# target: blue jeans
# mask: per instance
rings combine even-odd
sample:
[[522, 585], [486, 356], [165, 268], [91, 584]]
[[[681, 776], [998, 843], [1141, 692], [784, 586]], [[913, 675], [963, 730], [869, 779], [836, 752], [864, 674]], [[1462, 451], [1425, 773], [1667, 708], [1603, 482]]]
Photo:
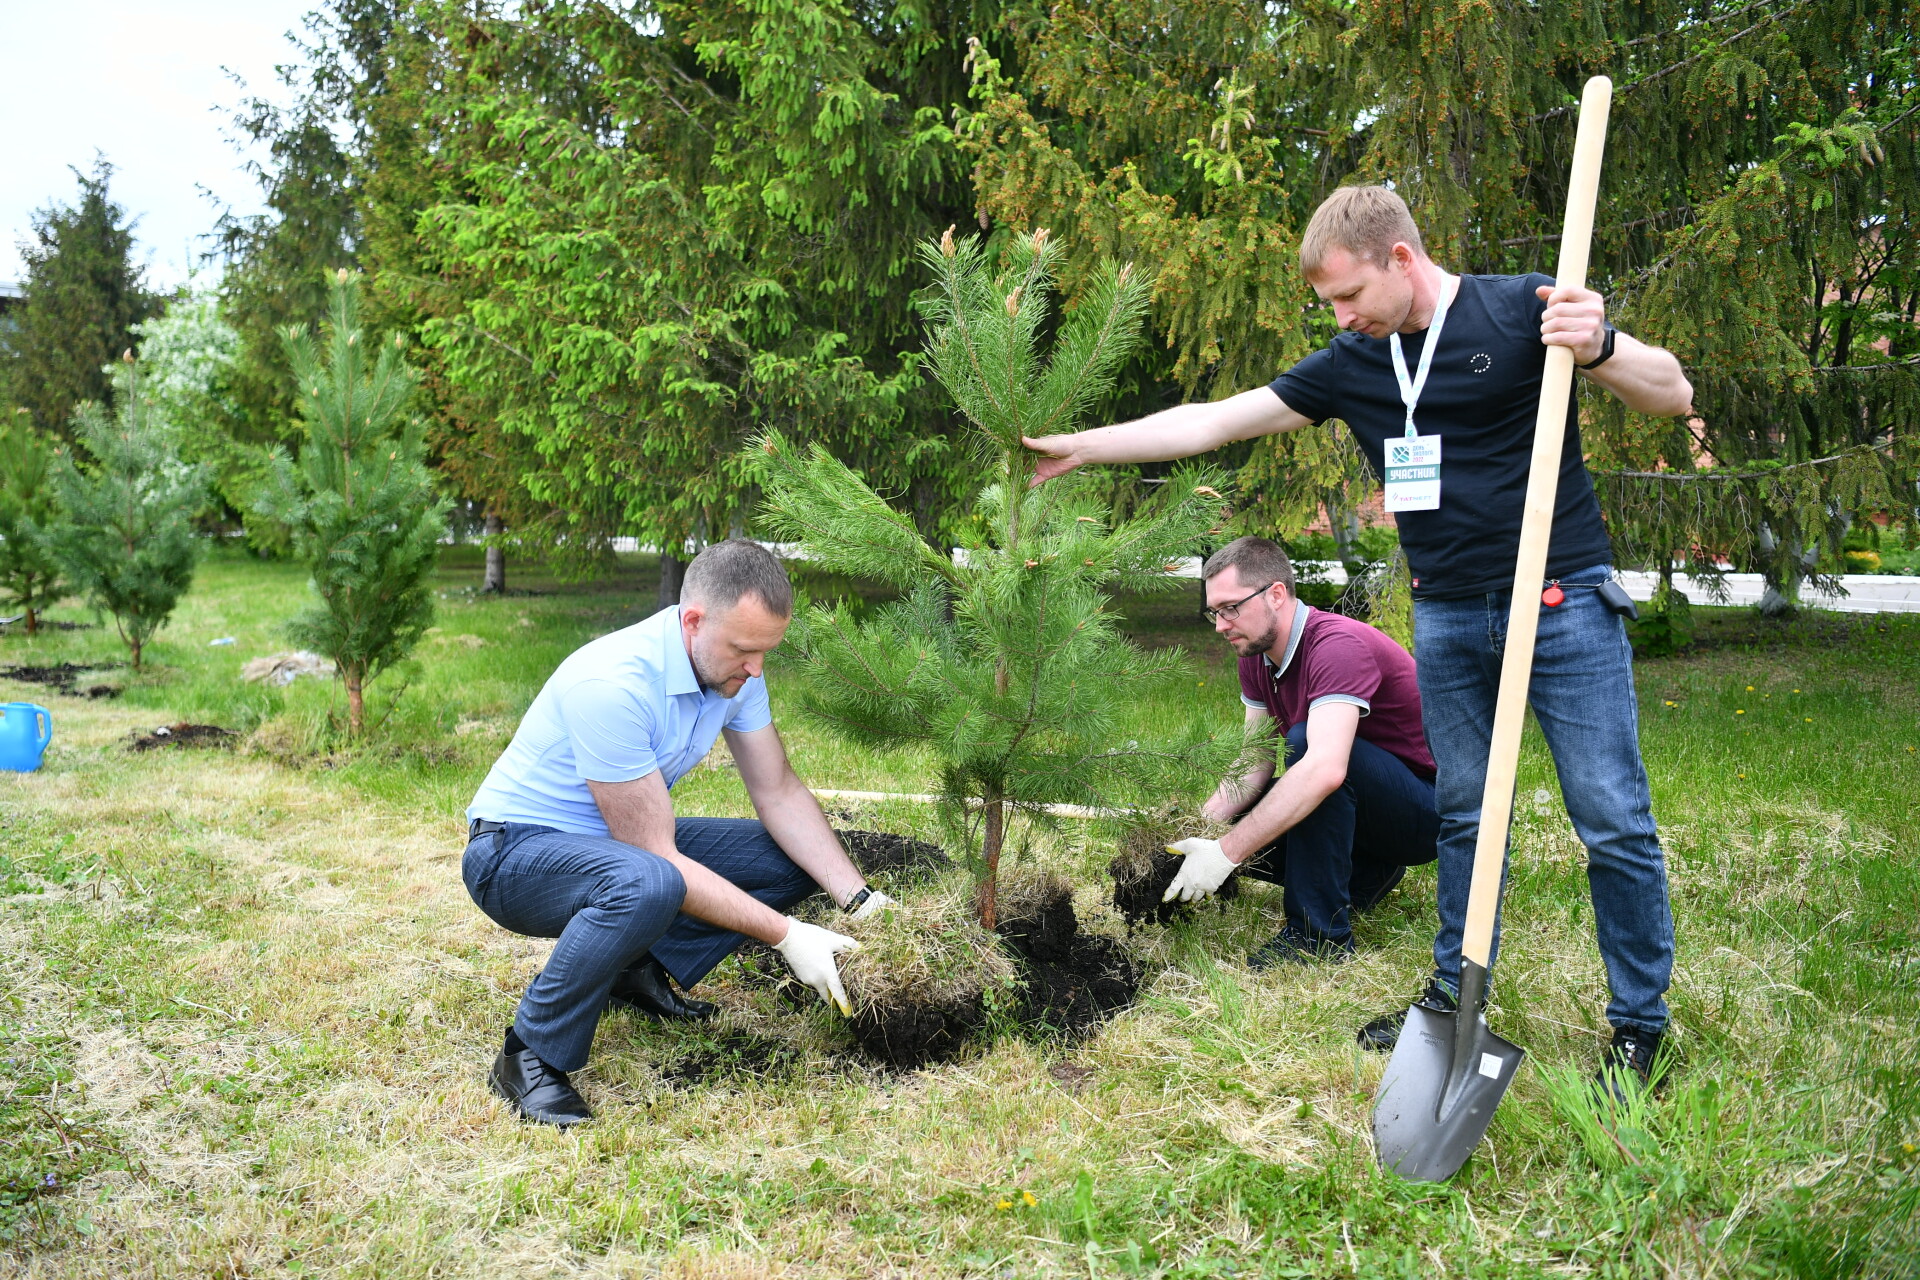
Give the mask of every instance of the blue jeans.
[[[471, 898], [496, 924], [523, 935], [558, 939], [546, 965], [529, 985], [515, 1014], [514, 1031], [545, 1063], [567, 1072], [585, 1065], [598, 1021], [618, 977], [650, 953], [683, 987], [688, 989], [745, 940], [741, 934], [694, 919], [680, 911], [686, 888], [680, 872], [663, 857], [611, 838], [570, 833], [539, 825], [508, 824], [503, 831], [473, 837], [462, 860], [463, 879]], [[815, 881], [788, 858], [757, 820], [685, 818], [674, 823], [678, 851], [782, 913], [817, 889]]]
[[[1343, 944], [1350, 939], [1350, 913], [1375, 906], [1401, 880], [1405, 867], [1435, 860], [1438, 823], [1434, 784], [1416, 775], [1400, 758], [1368, 741], [1355, 738], [1343, 783], [1304, 819], [1246, 861], [1246, 875], [1283, 886], [1283, 905], [1287, 921], [1313, 941]], [[1304, 723], [1290, 727], [1285, 737], [1285, 761], [1290, 765], [1307, 750], [1307, 727]]]
[[[1611, 992], [1606, 1018], [1615, 1026], [1664, 1031], [1674, 948], [1664, 858], [1651, 812], [1648, 778], [1639, 751], [1631, 651], [1622, 619], [1608, 610], [1593, 589], [1611, 577], [1611, 566], [1603, 565], [1560, 578], [1566, 601], [1542, 609], [1528, 699], [1550, 748], [1569, 815], [1588, 853], [1588, 877], [1597, 937]], [[1462, 939], [1511, 595], [1510, 589], [1462, 599], [1416, 599], [1414, 609], [1418, 678], [1428, 739], [1438, 766], [1440, 928], [1434, 947], [1436, 975], [1458, 988]]]

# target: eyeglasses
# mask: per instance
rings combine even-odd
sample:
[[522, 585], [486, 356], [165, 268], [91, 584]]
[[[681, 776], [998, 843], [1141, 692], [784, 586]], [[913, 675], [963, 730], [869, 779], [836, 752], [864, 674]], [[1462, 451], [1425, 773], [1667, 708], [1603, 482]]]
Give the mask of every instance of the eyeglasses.
[[1244, 605], [1269, 589], [1274, 583], [1269, 583], [1255, 590], [1239, 600], [1216, 607], [1204, 608], [1201, 612], [1203, 617], [1211, 624], [1216, 624], [1221, 618], [1233, 622]]

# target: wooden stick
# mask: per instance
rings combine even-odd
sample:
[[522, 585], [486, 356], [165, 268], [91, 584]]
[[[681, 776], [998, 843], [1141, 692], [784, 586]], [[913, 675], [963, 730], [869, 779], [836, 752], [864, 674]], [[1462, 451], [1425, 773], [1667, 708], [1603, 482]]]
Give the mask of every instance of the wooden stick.
[[[1564, 442], [1566, 414], [1574, 373], [1573, 351], [1555, 344], [1547, 349], [1494, 724], [1489, 750], [1462, 951], [1467, 960], [1489, 969], [1515, 782], [1520, 740], [1533, 662], [1542, 591]], [[1584, 288], [1612, 86], [1607, 77], [1592, 77], [1586, 84], [1582, 96], [1556, 280], [1559, 288]]]

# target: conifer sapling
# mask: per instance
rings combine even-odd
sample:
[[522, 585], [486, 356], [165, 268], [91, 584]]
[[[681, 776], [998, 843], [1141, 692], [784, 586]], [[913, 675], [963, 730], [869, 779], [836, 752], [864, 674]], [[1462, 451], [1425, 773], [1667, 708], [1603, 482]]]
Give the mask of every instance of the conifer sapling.
[[430, 585], [447, 508], [423, 462], [422, 424], [409, 412], [418, 377], [403, 358], [399, 338], [380, 344], [360, 325], [358, 280], [342, 269], [333, 279], [323, 349], [305, 329], [289, 328], [282, 335], [297, 385], [295, 402], [308, 431], [297, 465], [283, 454], [275, 455], [271, 483], [257, 510], [289, 527], [296, 554], [306, 561], [319, 602], [287, 624], [293, 640], [334, 660], [347, 691], [350, 733], [364, 728], [364, 687], [411, 651], [433, 617]]
[[31, 532], [50, 529], [62, 518], [54, 488], [54, 451], [51, 443], [34, 428], [29, 411], [20, 407], [0, 418], [0, 607], [22, 611], [28, 636], [37, 633], [40, 614], [70, 593], [51, 550]]
[[797, 620], [788, 642], [809, 674], [805, 710], [854, 741], [877, 745], [924, 744], [938, 757], [948, 819], [976, 810], [982, 819], [977, 902], [982, 925], [996, 924], [996, 880], [1012, 817], [1058, 803], [1105, 807], [1153, 804], [1210, 786], [1241, 746], [1211, 740], [1197, 725], [1163, 743], [1126, 739], [1120, 729], [1124, 710], [1181, 661], [1179, 651], [1145, 652], [1119, 635], [1107, 591], [1165, 589], [1180, 582], [1169, 574], [1226, 516], [1217, 480], [1184, 471], [1130, 519], [1117, 522], [1090, 482], [1075, 474], [1032, 488], [1033, 458], [1021, 438], [1068, 431], [1112, 389], [1116, 372], [1138, 345], [1150, 285], [1129, 268], [1109, 265], [1058, 327], [1049, 360], [1041, 354], [1060, 249], [1043, 230], [1012, 241], [996, 271], [979, 240], [956, 241], [951, 231], [922, 255], [936, 277], [927, 361], [975, 430], [987, 482], [975, 499], [976, 529], [953, 556], [923, 540], [910, 515], [889, 505], [856, 474], [818, 447], [800, 450], [776, 433], [755, 442], [766, 484], [766, 524], [827, 570], [878, 579], [901, 588], [904, 598], [861, 621], [846, 607], [815, 607]]
[[53, 484], [61, 511], [47, 524], [34, 523], [31, 533], [61, 567], [76, 593], [112, 616], [136, 671], [142, 668], [145, 645], [164, 624], [191, 582], [203, 545], [191, 523], [206, 501], [208, 469], [180, 461], [173, 429], [163, 421], [142, 384], [140, 368], [129, 350], [113, 372], [117, 410], [111, 418], [96, 402], [82, 405], [73, 416], [75, 439], [95, 461], [85, 470], [64, 450], [54, 461]]

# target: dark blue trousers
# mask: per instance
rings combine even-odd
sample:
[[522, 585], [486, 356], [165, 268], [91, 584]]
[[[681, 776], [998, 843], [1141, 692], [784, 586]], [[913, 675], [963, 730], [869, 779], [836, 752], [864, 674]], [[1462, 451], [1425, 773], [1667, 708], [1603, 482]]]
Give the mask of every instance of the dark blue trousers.
[[[690, 988], [745, 940], [741, 934], [700, 921], [680, 912], [686, 888], [680, 872], [663, 857], [608, 837], [573, 834], [538, 825], [508, 824], [504, 830], [474, 837], [463, 856], [463, 878], [472, 900], [498, 925], [523, 935], [558, 939], [546, 965], [530, 984], [516, 1011], [514, 1027], [521, 1040], [549, 1065], [568, 1072], [585, 1065], [599, 1017], [619, 976], [650, 953], [685, 988]], [[789, 859], [757, 820], [686, 818], [675, 821], [675, 841], [680, 851], [775, 910], [784, 912], [818, 889], [812, 878]]]
[[[1245, 863], [1245, 874], [1283, 886], [1283, 905], [1288, 922], [1313, 940], [1343, 944], [1351, 938], [1350, 912], [1372, 907], [1401, 880], [1405, 867], [1435, 861], [1439, 823], [1433, 782], [1420, 778], [1397, 756], [1369, 742], [1355, 738], [1344, 781], [1312, 813]], [[1304, 754], [1308, 742], [1305, 723], [1290, 727], [1285, 738], [1285, 761], [1290, 765]]]

